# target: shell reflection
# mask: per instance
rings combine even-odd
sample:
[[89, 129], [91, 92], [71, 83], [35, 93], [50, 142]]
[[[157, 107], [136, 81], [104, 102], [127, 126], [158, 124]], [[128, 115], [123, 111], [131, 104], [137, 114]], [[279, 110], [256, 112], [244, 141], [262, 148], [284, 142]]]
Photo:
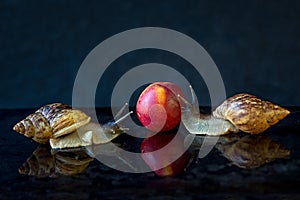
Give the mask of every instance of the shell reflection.
[[241, 168], [256, 168], [262, 165], [270, 162], [280, 158], [287, 158], [290, 154], [290, 150], [282, 146], [282, 145], [266, 136], [253, 136], [249, 135], [243, 136], [235, 135], [233, 136], [227, 136], [220, 137], [219, 143], [215, 146], [222, 154], [225, 157], [229, 160], [235, 165]]
[[55, 177], [63, 175], [67, 176], [70, 175], [74, 175], [83, 172], [87, 168], [89, 164], [93, 159], [85, 153], [84, 149], [75, 149], [67, 151], [61, 151], [51, 152], [51, 148], [47, 145], [39, 145], [36, 149], [32, 154], [23, 164], [19, 169], [19, 173], [24, 175], [33, 176], [38, 178]]

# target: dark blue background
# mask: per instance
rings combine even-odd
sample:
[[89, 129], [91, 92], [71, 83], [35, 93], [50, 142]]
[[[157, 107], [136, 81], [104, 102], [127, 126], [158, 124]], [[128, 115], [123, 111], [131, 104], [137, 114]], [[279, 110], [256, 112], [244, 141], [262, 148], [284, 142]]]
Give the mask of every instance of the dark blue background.
[[[300, 105], [299, 73], [300, 69], [300, 27], [300, 3], [296, 1], [265, 1], [261, 0], [241, 1], [185, 1], [131, 0], [91, 1], [81, 0], [73, 1], [62, 0], [28, 1], [6, 0], [0, 2], [0, 42], [1, 48], [0, 61], [1, 65], [0, 108], [38, 107], [44, 104], [52, 102], [62, 102], [71, 104], [72, 90], [77, 71], [87, 54], [102, 41], [111, 36], [125, 30], [139, 27], [150, 26], [164, 27], [179, 31], [193, 38], [205, 48], [218, 66], [223, 78], [228, 96], [241, 92], [249, 92], [282, 105]], [[145, 63], [152, 60], [158, 62], [176, 64], [176, 60], [171, 56], [158, 53], [150, 53], [151, 57], [147, 54], [125, 57], [117, 67], [130, 66], [136, 63]], [[108, 103], [97, 96], [97, 105], [101, 106]], [[207, 100], [201, 100], [200, 104], [209, 104]], [[109, 95], [102, 92], [99, 96], [105, 96]]]

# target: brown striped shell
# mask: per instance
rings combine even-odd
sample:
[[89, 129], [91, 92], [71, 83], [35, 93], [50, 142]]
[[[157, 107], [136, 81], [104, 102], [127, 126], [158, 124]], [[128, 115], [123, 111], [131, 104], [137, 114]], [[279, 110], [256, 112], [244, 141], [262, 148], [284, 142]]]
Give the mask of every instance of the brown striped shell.
[[49, 104], [38, 109], [35, 113], [31, 114], [21, 121], [16, 124], [13, 128], [13, 130], [28, 137], [33, 139], [35, 141], [43, 144], [48, 143], [50, 138], [56, 138], [70, 133], [76, 130], [77, 128], [89, 123], [91, 118], [81, 111], [79, 110], [73, 109], [68, 105], [63, 104], [59, 103], [52, 103], [54, 104]]
[[275, 124], [287, 116], [290, 112], [283, 108], [268, 101], [262, 100], [255, 96], [250, 94], [243, 93], [232, 96], [225, 101], [218, 107], [216, 109], [213, 113], [213, 117], [225, 119], [229, 121], [239, 129], [242, 131], [253, 134], [257, 134], [262, 132], [269, 128], [270, 126]]

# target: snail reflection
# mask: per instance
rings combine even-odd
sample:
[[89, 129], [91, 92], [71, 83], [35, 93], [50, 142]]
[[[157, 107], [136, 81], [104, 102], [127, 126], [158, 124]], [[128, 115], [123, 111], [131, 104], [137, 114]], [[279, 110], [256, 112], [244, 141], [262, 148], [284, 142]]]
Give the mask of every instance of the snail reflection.
[[35, 150], [30, 157], [27, 158], [27, 159], [19, 169], [19, 173], [25, 175], [34, 176], [38, 178], [55, 177], [63, 175], [67, 176], [69, 175], [73, 175], [81, 173], [85, 170], [93, 159], [86, 153], [84, 149], [74, 149], [67, 151], [51, 151], [51, 148], [47, 145], [39, 145]]
[[235, 165], [242, 168], [256, 168], [264, 164], [268, 163], [277, 159], [284, 158], [288, 157], [290, 154], [290, 150], [284, 147], [279, 143], [275, 141], [264, 135], [256, 136], [247, 135], [242, 137], [241, 136], [221, 137], [221, 141], [215, 146], [222, 154], [225, 157], [229, 160]]
[[110, 144], [104, 144], [92, 145], [85, 147], [66, 149], [53, 149], [48, 145], [42, 145], [38, 146], [32, 154], [27, 159], [19, 169], [19, 173], [24, 175], [33, 176], [40, 178], [53, 177], [64, 176], [68, 176], [75, 175], [81, 173], [89, 166], [90, 162], [95, 159], [100, 160], [106, 159], [118, 165], [122, 165], [124, 169], [128, 168], [132, 171], [138, 171], [138, 170], [135, 165], [136, 160], [132, 160], [123, 155], [123, 145], [119, 143], [112, 143]]
[[[273, 161], [277, 159], [285, 158], [290, 155], [290, 150], [284, 147], [279, 143], [264, 135], [254, 136], [256, 135], [229, 134], [231, 135], [221, 136], [218, 142], [215, 147], [218, 151], [234, 165], [241, 168], [256, 168]], [[194, 141], [193, 146], [196, 149], [202, 145], [203, 139], [205, 137], [197, 136]]]

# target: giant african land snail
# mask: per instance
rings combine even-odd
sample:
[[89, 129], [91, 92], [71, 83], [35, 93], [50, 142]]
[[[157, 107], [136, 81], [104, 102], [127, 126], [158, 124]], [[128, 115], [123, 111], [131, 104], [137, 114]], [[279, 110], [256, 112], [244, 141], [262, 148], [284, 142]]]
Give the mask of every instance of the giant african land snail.
[[[72, 107], [70, 106], [59, 103], [54, 103], [43, 106], [34, 113], [28, 116], [13, 127], [13, 130], [30, 138], [39, 143], [45, 144], [49, 142], [52, 148], [66, 148], [84, 146], [106, 143], [120, 135], [125, 129], [118, 126], [117, 123], [121, 121], [131, 114], [131, 112], [120, 118], [114, 122], [109, 122], [103, 125], [96, 123], [90, 122], [91, 118], [83, 112], [79, 110], [70, 108]], [[117, 119], [128, 104], [125, 105], [116, 116]]]
[[212, 115], [207, 116], [201, 115], [199, 117], [199, 108], [195, 93], [191, 85], [190, 88], [192, 95], [192, 105], [180, 95], [178, 95], [181, 102], [181, 120], [189, 132], [193, 134], [210, 135], [215, 135], [215, 136], [227, 134], [231, 132], [238, 132], [239, 130], [247, 133], [258, 134], [264, 131], [284, 118], [291, 112], [277, 105], [272, 104], [271, 102], [262, 100], [253, 95], [242, 93], [229, 98], [214, 110]]

